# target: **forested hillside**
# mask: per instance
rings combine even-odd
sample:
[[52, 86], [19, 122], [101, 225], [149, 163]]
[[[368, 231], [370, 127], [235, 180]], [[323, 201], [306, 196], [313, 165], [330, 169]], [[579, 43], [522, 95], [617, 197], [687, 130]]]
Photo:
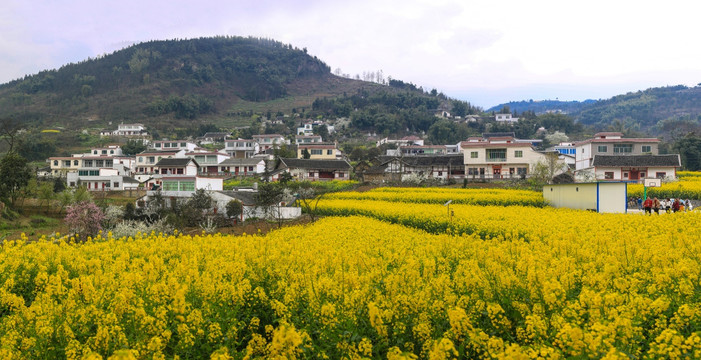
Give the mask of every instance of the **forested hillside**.
[[332, 76], [325, 62], [307, 54], [306, 49], [300, 49], [269, 39], [230, 37], [217, 37], [185, 40], [153, 41], [136, 45], [102, 57], [68, 65], [0, 85], [0, 116], [11, 116], [26, 122], [47, 123], [68, 127], [92, 121], [103, 123], [110, 121], [140, 121], [149, 123], [149, 119], [162, 120], [189, 120], [205, 117], [226, 117], [234, 103], [270, 101], [287, 96], [304, 95], [315, 97], [320, 93], [333, 95], [354, 89], [361, 82]]

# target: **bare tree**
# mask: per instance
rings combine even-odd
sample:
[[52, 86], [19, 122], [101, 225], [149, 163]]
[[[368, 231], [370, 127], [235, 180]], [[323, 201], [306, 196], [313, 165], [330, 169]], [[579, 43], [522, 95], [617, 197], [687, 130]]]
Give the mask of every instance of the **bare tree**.
[[9, 147], [8, 152], [12, 152], [19, 143], [20, 139], [20, 131], [22, 128], [22, 124], [18, 121], [12, 118], [4, 118], [0, 120], [0, 135], [7, 143]]

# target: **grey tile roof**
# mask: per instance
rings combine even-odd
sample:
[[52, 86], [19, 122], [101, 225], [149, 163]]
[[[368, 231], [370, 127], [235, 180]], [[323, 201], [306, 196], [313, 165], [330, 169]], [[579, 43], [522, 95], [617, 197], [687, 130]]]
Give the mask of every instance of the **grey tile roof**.
[[196, 161], [190, 158], [164, 158], [166, 159], [162, 159], [155, 164], [155, 166], [159, 167], [164, 166], [186, 166], [188, 165], [190, 161], [194, 162], [196, 166], [200, 167], [199, 166]]
[[319, 169], [328, 170], [350, 170], [351, 166], [346, 160], [332, 160], [310, 159], [281, 158], [281, 164], [289, 168]]
[[680, 158], [678, 154], [673, 154], [669, 155], [595, 155], [592, 164], [595, 167], [651, 167], [655, 166], [672, 167], [681, 167]]
[[264, 161], [264, 159], [260, 158], [231, 158], [223, 161], [218, 165], [221, 166], [253, 166], [258, 164], [262, 161]]

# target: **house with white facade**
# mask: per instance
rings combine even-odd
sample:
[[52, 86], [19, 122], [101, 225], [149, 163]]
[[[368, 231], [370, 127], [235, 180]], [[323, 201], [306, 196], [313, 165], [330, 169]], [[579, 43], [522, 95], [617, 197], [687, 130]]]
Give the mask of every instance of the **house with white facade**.
[[507, 123], [512, 124], [518, 122], [519, 118], [513, 117], [511, 113], [507, 114], [496, 114], [494, 119], [498, 122], [503, 123]]
[[266, 164], [265, 159], [257, 157], [252, 158], [241, 159], [237, 158], [232, 158], [225, 160], [219, 164], [219, 173], [236, 176], [258, 176], [264, 174], [266, 169]]
[[256, 140], [252, 139], [239, 139], [233, 140], [225, 140], [225, 146], [224, 151], [233, 158], [248, 158], [252, 157], [260, 151], [260, 146]]
[[193, 151], [199, 146], [192, 141], [182, 140], [157, 140], [150, 143], [149, 147], [150, 149], [160, 151], [175, 151], [184, 150], [188, 152]]
[[194, 151], [186, 153], [185, 152], [185, 156], [193, 159], [197, 161], [200, 166], [199, 170], [201, 174], [206, 174], [215, 175], [219, 173], [219, 164], [228, 159], [232, 157], [226, 153], [216, 152], [210, 151], [206, 149], [199, 148]]
[[156, 164], [163, 159], [172, 158], [185, 158], [185, 150], [159, 151], [151, 150], [147, 150], [135, 156], [136, 161], [134, 175], [135, 178], [142, 182], [146, 181], [154, 174], [158, 174]]
[[578, 179], [589, 180], [616, 180], [639, 181], [646, 178], [676, 178], [676, 171], [681, 166], [678, 154], [668, 155], [659, 155], [659, 146], [660, 140], [656, 138], [625, 138], [621, 132], [603, 132], [595, 134], [593, 138], [575, 143], [575, 174]]
[[472, 138], [460, 144], [463, 151], [466, 177], [472, 179], [493, 179], [516, 178], [525, 178], [531, 173], [538, 162], [547, 162], [546, 155], [535, 150], [531, 143], [517, 141], [511, 137], [491, 137], [487, 139]]
[[283, 172], [289, 173], [294, 180], [303, 181], [301, 180], [316, 181], [341, 180], [349, 180], [352, 167], [346, 160], [327, 160], [301, 159], [281, 158], [278, 166], [271, 175], [273, 181], [279, 180], [280, 176]]
[[283, 135], [277, 134], [264, 134], [260, 135], [252, 135], [253, 140], [257, 142], [259, 146], [259, 151], [263, 151], [269, 149], [273, 149], [278, 148], [285, 144], [289, 145], [289, 141]]
[[198, 189], [215, 190], [223, 190], [223, 177], [218, 177], [200, 176], [199, 171], [200, 165], [194, 160], [190, 158], [163, 158], [155, 164], [155, 170], [150, 179], [146, 181], [146, 189], [153, 190], [161, 189], [165, 192], [174, 191], [194, 191]]
[[318, 143], [322, 143], [322, 137], [318, 135], [298, 135], [296, 136], [295, 137], [295, 143], [298, 145], [303, 144]]
[[394, 139], [384, 138], [376, 142], [376, 146], [380, 146], [384, 144], [393, 144], [399, 146], [424, 146], [424, 140], [416, 136], [406, 136], [399, 139]]
[[137, 137], [144, 137], [148, 136], [145, 125], [138, 123], [132, 124], [119, 124], [117, 130], [111, 130], [113, 131], [105, 130], [101, 131], [100, 136], [114, 136]]

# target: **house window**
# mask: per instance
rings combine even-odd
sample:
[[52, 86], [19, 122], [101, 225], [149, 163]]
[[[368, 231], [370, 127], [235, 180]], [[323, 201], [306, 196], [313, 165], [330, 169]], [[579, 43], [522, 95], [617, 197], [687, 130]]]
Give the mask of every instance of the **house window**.
[[629, 173], [628, 172], [624, 172], [623, 174], [623, 178], [628, 178], [629, 177]]
[[59, 163], [58, 160], [54, 160], [53, 164], [54, 162], [54, 166], [58, 166]]
[[640, 177], [643, 178], [646, 176], [646, 172], [640, 172]]
[[521, 150], [516, 150], [515, 153], [515, 157], [518, 158], [522, 158], [523, 156], [523, 151]]
[[311, 151], [311, 155], [322, 155], [322, 150], [320, 149], [312, 149]]
[[651, 153], [651, 146], [649, 145], [642, 145], [642, 152], [645, 153]]
[[614, 173], [612, 172], [605, 172], [604, 175], [604, 179], [610, 180], [614, 178]]
[[75, 182], [70, 182], [69, 186], [71, 187], [75, 187]]
[[114, 154], [114, 150], [110, 150], [110, 154]]
[[311, 178], [315, 177], [314, 176], [314, 173], [313, 172], [309, 172], [308, 176]]
[[249, 166], [248, 169], [248, 171], [253, 171], [253, 166]]
[[93, 160], [84, 160], [83, 163], [83, 167], [93, 167]]
[[606, 149], [609, 148], [605, 145], [599, 145], [597, 149], [598, 152], [601, 153], [605, 153], [609, 150]]
[[185, 142], [181, 142], [183, 143], [180, 143], [180, 146], [184, 148], [186, 147], [186, 143]]
[[69, 160], [65, 160], [64, 162], [64, 166], [66, 167], [70, 167], [71, 163], [71, 161]]
[[342, 173], [338, 173], [338, 177], [344, 177], [345, 175], [345, 174], [341, 172]]
[[442, 176], [442, 171], [438, 171], [438, 176]]
[[468, 168], [468, 175], [478, 175], [478, 169], [476, 168]]
[[194, 191], [195, 189], [195, 185], [194, 181], [187, 181], [185, 182], [180, 182], [180, 191]]
[[327, 155], [332, 155], [333, 154], [333, 150], [332, 149], [328, 149], [327, 151]]
[[106, 155], [107, 154], [107, 150], [102, 150], [101, 153], [102, 155]]
[[78, 160], [74, 160], [73, 164], [74, 166], [78, 166], [79, 165], [79, 161]]
[[631, 144], [614, 144], [614, 149], [613, 147], [614, 153], [631, 153], [633, 148], [633, 145]]
[[472, 151], [470, 154], [471, 158], [475, 159], [478, 158], [478, 152], [476, 151]]
[[517, 174], [520, 175], [527, 175], [528, 169], [529, 168], [523, 167], [519, 167], [521, 168], [517, 168]]
[[156, 163], [155, 162], [155, 157], [151, 156], [152, 157], [147, 157], [147, 163], [152, 164]]
[[155, 143], [155, 147], [158, 148], [160, 148], [162, 144], [160, 143]]
[[660, 179], [664, 179], [666, 176], [666, 172], [656, 172], [656, 173], [655, 177]]
[[487, 149], [487, 158], [488, 160], [497, 161], [506, 161], [506, 149]]

